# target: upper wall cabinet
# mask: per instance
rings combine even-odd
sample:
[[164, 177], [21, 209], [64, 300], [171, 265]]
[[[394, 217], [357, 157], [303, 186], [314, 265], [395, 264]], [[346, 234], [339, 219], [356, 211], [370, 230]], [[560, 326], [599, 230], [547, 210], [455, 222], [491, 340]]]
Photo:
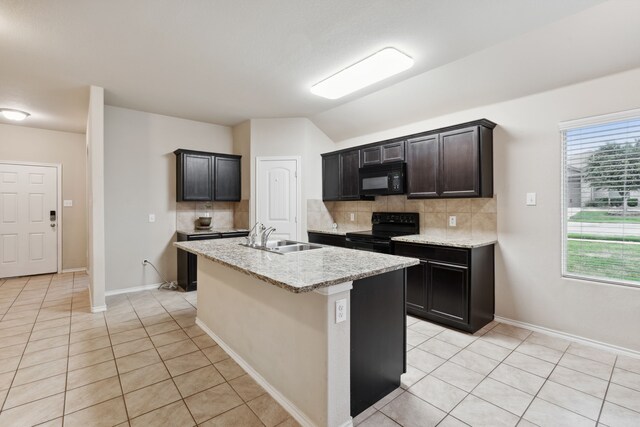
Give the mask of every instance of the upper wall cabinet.
[[359, 193], [359, 178], [360, 156], [359, 150], [353, 150], [344, 153], [340, 153], [340, 168], [341, 190], [341, 200], [356, 200], [360, 198]]
[[239, 201], [241, 197], [241, 185], [240, 162], [241, 158], [238, 156], [224, 156], [216, 155], [214, 166], [214, 200], [219, 201]]
[[333, 154], [331, 155], [322, 156], [322, 177], [323, 199], [327, 201], [336, 200], [340, 200], [341, 191], [340, 180], [340, 154]]
[[323, 200], [327, 201], [373, 199], [358, 195], [359, 181], [359, 168], [388, 163], [406, 161], [407, 198], [444, 198], [493, 197], [493, 164], [492, 133], [496, 124], [486, 119], [482, 119], [445, 128], [419, 133], [322, 155], [323, 169]]
[[327, 201], [371, 199], [371, 197], [363, 196], [359, 196], [359, 182], [360, 150], [355, 149], [326, 155], [322, 155], [322, 166], [323, 200]]
[[363, 167], [367, 166], [388, 163], [390, 162], [405, 161], [405, 144], [404, 139], [400, 141], [395, 141], [381, 144], [360, 149], [361, 163]]
[[407, 194], [409, 198], [438, 198], [493, 197], [493, 165], [492, 132], [495, 124], [487, 120], [481, 120], [445, 129], [438, 132], [407, 139]]
[[241, 197], [241, 191], [240, 156], [179, 149], [174, 152], [176, 156], [176, 198], [177, 202], [188, 201], [239, 201]]

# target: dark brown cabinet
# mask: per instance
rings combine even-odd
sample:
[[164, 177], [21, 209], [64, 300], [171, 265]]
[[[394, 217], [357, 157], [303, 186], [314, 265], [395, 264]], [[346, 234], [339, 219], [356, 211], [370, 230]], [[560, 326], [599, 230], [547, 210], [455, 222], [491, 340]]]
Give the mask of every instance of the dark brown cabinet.
[[211, 178], [212, 170], [212, 157], [208, 155], [204, 155], [192, 153], [183, 153], [177, 157], [176, 175], [180, 177], [176, 190], [178, 201], [207, 201], [212, 200], [213, 195]]
[[309, 243], [313, 243], [341, 247], [345, 247], [346, 239], [344, 235], [340, 235], [327, 233], [313, 232], [308, 232], [308, 237]]
[[323, 200], [329, 201], [332, 200], [340, 200], [341, 191], [340, 180], [340, 155], [338, 154], [322, 156]]
[[323, 200], [330, 201], [367, 199], [367, 197], [358, 195], [359, 168], [388, 163], [406, 161], [407, 198], [444, 198], [493, 197], [493, 129], [497, 124], [485, 119], [475, 121], [368, 145], [353, 149], [323, 154]]
[[407, 304], [407, 308], [413, 310], [420, 312], [426, 311], [426, 288], [424, 285], [426, 282], [427, 261], [421, 260], [419, 265], [407, 269], [406, 282]]
[[426, 264], [427, 302], [425, 311], [433, 315], [464, 324], [468, 324], [469, 314], [469, 282], [467, 273], [468, 267], [428, 260]]
[[215, 156], [214, 179], [214, 200], [219, 201], [240, 201], [241, 197], [241, 186], [240, 157], [236, 156], [231, 157], [221, 156]]
[[[178, 285], [187, 292], [197, 290], [197, 255], [193, 254], [181, 249], [177, 249], [177, 263]], [[213, 232], [209, 233], [196, 233], [192, 234], [183, 232], [177, 232], [177, 242], [189, 241], [208, 240], [224, 238], [229, 238], [244, 237], [248, 235], [248, 231], [233, 231], [231, 232], [217, 233]]]
[[438, 171], [439, 163], [438, 159], [439, 147], [439, 135], [435, 134], [407, 140], [407, 170], [406, 168], [408, 195], [410, 197], [438, 197], [438, 179], [439, 175]]
[[240, 156], [180, 149], [173, 152], [176, 156], [176, 198], [177, 202], [188, 201], [241, 201], [241, 184]]
[[407, 194], [409, 198], [486, 197], [493, 197], [493, 173], [492, 130], [496, 125], [488, 120], [479, 120], [407, 139]]
[[348, 150], [340, 152], [322, 155], [322, 171], [323, 193], [323, 200], [327, 201], [372, 199], [372, 197], [363, 196], [359, 195], [359, 182], [360, 150]]
[[355, 150], [341, 153], [340, 156], [341, 200], [355, 200], [359, 199], [359, 177], [360, 157], [359, 150]]
[[450, 131], [440, 134], [440, 172], [441, 180], [440, 195], [448, 197], [480, 196], [480, 185], [481, 177], [479, 173], [479, 157], [480, 153], [478, 125], [473, 127]]
[[420, 258], [420, 264], [406, 270], [407, 313], [432, 321], [473, 333], [491, 321], [494, 315], [494, 245], [489, 245], [476, 248], [453, 248], [440, 246], [395, 242], [394, 254]]
[[361, 166], [363, 167], [393, 162], [404, 161], [405, 159], [405, 140], [400, 141], [395, 141], [368, 147], [365, 147], [360, 150], [361, 162]]

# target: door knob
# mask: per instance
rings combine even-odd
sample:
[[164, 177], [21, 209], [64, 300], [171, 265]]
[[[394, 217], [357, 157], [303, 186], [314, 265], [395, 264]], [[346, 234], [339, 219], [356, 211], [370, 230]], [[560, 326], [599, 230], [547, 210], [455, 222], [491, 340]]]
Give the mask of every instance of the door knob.
[[54, 227], [55, 229], [56, 225], [55, 223], [51, 223], [50, 225], [53, 229]]

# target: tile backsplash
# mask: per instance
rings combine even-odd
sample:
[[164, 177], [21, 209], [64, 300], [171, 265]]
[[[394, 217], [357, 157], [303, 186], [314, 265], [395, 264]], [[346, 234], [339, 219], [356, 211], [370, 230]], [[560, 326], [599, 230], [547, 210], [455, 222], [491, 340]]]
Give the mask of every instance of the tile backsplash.
[[[334, 222], [338, 225], [338, 229], [347, 230], [366, 230], [371, 228], [371, 212], [418, 212], [421, 218], [420, 233], [438, 237], [464, 238], [475, 237], [495, 237], [497, 233], [497, 204], [496, 195], [492, 198], [439, 199], [435, 200], [425, 199], [409, 199], [403, 196], [377, 196], [375, 201], [360, 201], [326, 202], [319, 200], [308, 200], [307, 207], [307, 223], [309, 229], [330, 229]], [[448, 226], [449, 216], [456, 216], [456, 227]]]
[[239, 202], [178, 202], [176, 208], [176, 226], [177, 230], [190, 230], [194, 228], [198, 217], [207, 215], [212, 217], [212, 227], [216, 229], [248, 228], [248, 200], [243, 200]]

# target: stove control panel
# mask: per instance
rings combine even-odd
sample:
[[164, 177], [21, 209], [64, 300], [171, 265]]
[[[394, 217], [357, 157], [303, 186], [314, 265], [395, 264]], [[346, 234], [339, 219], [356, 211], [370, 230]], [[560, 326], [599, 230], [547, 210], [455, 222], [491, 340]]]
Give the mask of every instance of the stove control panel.
[[419, 224], [419, 213], [396, 213], [376, 212], [372, 214], [372, 224], [376, 225], [385, 224], [406, 224], [408, 225]]

